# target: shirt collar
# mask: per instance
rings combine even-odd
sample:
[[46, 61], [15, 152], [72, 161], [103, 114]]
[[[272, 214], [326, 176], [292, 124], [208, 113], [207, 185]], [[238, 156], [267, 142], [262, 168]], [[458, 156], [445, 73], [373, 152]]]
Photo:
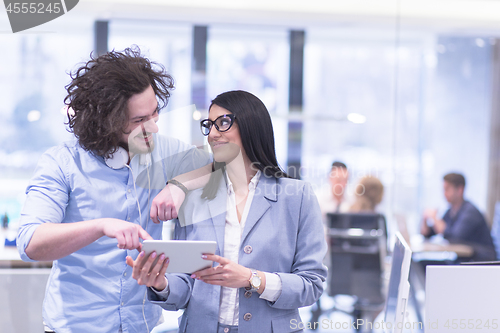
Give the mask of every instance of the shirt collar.
[[[255, 189], [257, 186], [260, 179], [261, 173], [261, 172], [259, 169], [257, 172], [252, 178], [248, 186], [250, 191], [255, 190]], [[230, 195], [234, 193], [233, 185], [227, 173], [225, 175], [227, 183], [227, 187], [228, 195]]]

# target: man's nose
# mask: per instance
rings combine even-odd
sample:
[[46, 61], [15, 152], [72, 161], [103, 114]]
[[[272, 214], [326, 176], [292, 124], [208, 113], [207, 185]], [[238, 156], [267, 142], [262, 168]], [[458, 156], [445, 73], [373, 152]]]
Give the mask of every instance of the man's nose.
[[160, 130], [159, 129], [156, 123], [157, 119], [156, 117], [145, 122], [144, 125], [145, 131], [148, 133], [156, 133]]

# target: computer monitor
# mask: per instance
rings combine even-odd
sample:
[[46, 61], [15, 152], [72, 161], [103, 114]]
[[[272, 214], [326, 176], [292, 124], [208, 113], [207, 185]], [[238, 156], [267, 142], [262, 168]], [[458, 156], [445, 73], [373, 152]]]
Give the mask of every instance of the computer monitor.
[[403, 330], [407, 313], [407, 305], [410, 291], [409, 276], [412, 252], [400, 232], [396, 232], [396, 238], [393, 252], [392, 253], [392, 264], [385, 309], [385, 333], [401, 333]]

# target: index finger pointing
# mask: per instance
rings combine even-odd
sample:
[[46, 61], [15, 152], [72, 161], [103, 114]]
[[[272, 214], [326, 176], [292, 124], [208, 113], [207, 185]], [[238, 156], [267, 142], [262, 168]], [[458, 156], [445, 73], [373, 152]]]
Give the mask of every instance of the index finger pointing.
[[152, 236], [150, 236], [141, 226], [139, 229], [139, 237], [143, 239], [144, 240], [153, 240]]

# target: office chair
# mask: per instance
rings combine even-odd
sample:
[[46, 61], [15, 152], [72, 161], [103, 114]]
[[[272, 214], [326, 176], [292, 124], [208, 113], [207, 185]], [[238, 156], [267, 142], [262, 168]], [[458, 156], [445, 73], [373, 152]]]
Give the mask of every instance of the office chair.
[[387, 231], [385, 218], [382, 214], [368, 213], [347, 214], [331, 213], [327, 215], [328, 228], [327, 232], [330, 260], [328, 280], [328, 295], [334, 297], [338, 295], [351, 295], [354, 299], [353, 310], [348, 312], [336, 307], [323, 312], [319, 306], [312, 313], [312, 322], [318, 321], [320, 315], [339, 311], [347, 313], [353, 317], [353, 321], [364, 318], [373, 320], [375, 315], [383, 309], [385, 298], [382, 288], [383, 282], [383, 264], [387, 247]]

